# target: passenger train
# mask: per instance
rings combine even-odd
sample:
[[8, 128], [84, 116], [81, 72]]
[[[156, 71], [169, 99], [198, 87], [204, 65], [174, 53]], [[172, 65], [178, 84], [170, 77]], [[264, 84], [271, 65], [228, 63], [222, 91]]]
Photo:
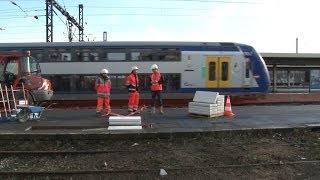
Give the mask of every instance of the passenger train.
[[270, 85], [270, 78], [266, 65], [264, 61], [254, 48], [248, 45], [237, 43], [213, 42], [130, 42], [63, 42], [41, 43], [0, 43], [0, 54], [9, 54], [21, 53], [27, 50], [31, 50], [31, 55], [39, 61], [41, 67], [42, 75], [51, 81], [55, 94], [94, 94], [94, 81], [96, 76], [103, 67], [109, 70], [112, 83], [112, 93], [123, 93], [127, 91], [123, 86], [126, 76], [130, 72], [131, 66], [138, 66], [141, 82], [141, 92], [148, 92], [148, 85], [147, 78], [151, 72], [150, 67], [153, 64], [157, 64], [165, 79], [164, 92], [171, 93], [193, 93], [198, 90], [213, 91], [219, 92], [223, 94], [249, 94], [266, 93]]

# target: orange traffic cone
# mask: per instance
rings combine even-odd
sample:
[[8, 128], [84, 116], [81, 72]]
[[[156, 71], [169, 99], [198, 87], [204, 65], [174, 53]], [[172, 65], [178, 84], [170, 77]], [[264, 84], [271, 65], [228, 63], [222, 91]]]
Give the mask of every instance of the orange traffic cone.
[[225, 107], [224, 115], [227, 116], [234, 116], [235, 115], [232, 111], [231, 106], [230, 97], [228, 94]]

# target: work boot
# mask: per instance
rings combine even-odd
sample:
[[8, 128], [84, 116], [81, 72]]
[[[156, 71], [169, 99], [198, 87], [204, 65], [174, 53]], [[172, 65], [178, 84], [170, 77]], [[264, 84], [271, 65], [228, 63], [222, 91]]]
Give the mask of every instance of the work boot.
[[157, 107], [153, 106], [152, 111], [153, 114], [155, 114], [156, 110], [156, 108]]
[[164, 106], [160, 106], [160, 114], [164, 114], [163, 107]]
[[96, 112], [96, 117], [102, 117], [102, 116], [101, 112]]

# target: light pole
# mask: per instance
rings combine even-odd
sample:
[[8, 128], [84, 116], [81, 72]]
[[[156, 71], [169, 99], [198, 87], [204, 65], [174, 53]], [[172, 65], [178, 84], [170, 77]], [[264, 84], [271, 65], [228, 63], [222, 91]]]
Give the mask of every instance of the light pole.
[[107, 32], [105, 32], [107, 31], [103, 32], [103, 41], [107, 41]]
[[298, 38], [296, 38], [296, 52], [298, 55]]

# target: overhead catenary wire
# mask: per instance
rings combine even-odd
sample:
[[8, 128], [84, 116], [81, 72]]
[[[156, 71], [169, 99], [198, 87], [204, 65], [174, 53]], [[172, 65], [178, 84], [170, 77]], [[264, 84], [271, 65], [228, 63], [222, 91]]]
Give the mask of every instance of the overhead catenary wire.
[[[147, 3], [141, 6], [137, 5], [121, 5], [117, 6], [115, 5], [107, 6], [109, 5], [95, 6], [86, 6], [86, 9], [91, 9], [92, 13], [84, 15], [88, 17], [105, 16], [136, 16], [159, 17], [180, 18], [185, 17], [214, 17], [210, 15], [206, 16], [206, 11], [211, 12], [210, 8], [204, 7], [197, 7], [197, 6], [190, 8], [191, 7], [182, 6], [174, 7], [176, 6], [171, 6], [167, 3], [161, 3], [160, 6]], [[36, 12], [40, 12], [45, 11], [43, 2], [43, 6], [38, 6], [34, 4], [32, 5], [34, 6], [21, 9], [21, 11], [25, 12], [28, 16], [13, 14], [19, 12], [18, 10], [14, 9], [10, 10], [10, 9], [0, 10], [0, 14], [4, 13], [8, 15], [0, 17], [1, 20], [21, 19], [30, 17], [35, 18], [39, 16], [45, 16], [43, 15], [30, 15]], [[234, 3], [235, 4], [256, 4], [255, 2], [242, 0], [237, 1], [217, 0], [157, 0], [160, 1], [169, 1], [178, 3], [192, 2], [206, 2], [226, 4]], [[118, 13], [103, 13], [98, 13], [98, 11], [92, 11], [92, 10], [107, 9], [111, 9], [120, 10]], [[0, 0], [1, 1], [11, 2], [15, 2], [15, 4], [19, 4], [19, 2], [41, 1], [39, 0]], [[64, 26], [68, 27], [67, 23], [55, 12], [54, 12], [58, 17]], [[79, 7], [77, 6], [70, 6], [66, 5], [64, 0], [62, 0], [63, 7]], [[101, 25], [113, 27], [115, 25], [106, 25], [102, 23], [96, 26], [101, 26]], [[16, 26], [10, 26], [10, 28], [22, 27], [18, 25]], [[73, 36], [77, 39], [79, 38], [73, 32]], [[28, 30], [21, 33], [24, 34], [28, 34]], [[131, 11], [120, 11], [121, 9], [125, 10], [129, 9]], [[2, 28], [8, 29], [6, 26]], [[59, 24], [55, 25], [56, 26], [60, 26]], [[146, 11], [150, 9], [152, 11]], [[34, 27], [33, 25], [29, 27]], [[2, 33], [6, 31], [1, 31]]]
[[178, 1], [185, 2], [207, 2], [216, 3], [231, 4], [257, 4], [257, 2], [249, 1], [235, 1], [219, 0], [160, 0], [163, 1], [175, 1], [180, 2]]
[[26, 14], [27, 17], [28, 15], [28, 13], [24, 10], [16, 3], [14, 1], [10, 1], [13, 5], [17, 6], [20, 10]]

